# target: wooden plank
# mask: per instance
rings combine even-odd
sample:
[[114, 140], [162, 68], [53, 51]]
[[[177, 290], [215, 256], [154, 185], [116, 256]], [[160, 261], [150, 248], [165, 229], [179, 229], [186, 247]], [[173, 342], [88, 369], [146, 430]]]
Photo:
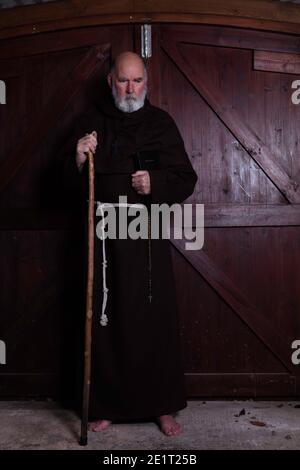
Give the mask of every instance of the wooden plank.
[[225, 2], [221, 0], [186, 0], [182, 2], [178, 0], [164, 0], [163, 4], [157, 0], [114, 0], [110, 2], [100, 2], [96, 0], [72, 0], [68, 2], [54, 2], [30, 6], [10, 9], [1, 12], [0, 23], [0, 37], [4, 38], [36, 34], [41, 32], [104, 24], [156, 22], [207, 24], [220, 24], [292, 33], [299, 33], [300, 13], [300, 7], [290, 2], [285, 3], [273, 2], [266, 0], [229, 0]]
[[300, 36], [285, 36], [283, 41], [283, 35], [271, 32], [248, 30], [238, 28], [234, 28], [217, 26], [213, 27], [209, 26], [198, 26], [192, 29], [191, 26], [177, 25], [164, 25], [162, 29], [162, 43], [167, 40], [170, 34], [175, 35], [178, 43], [182, 42], [192, 44], [206, 45], [218, 47], [228, 47], [240, 49], [246, 49], [260, 51], [278, 52], [295, 54], [300, 53]]
[[[257, 396], [274, 397], [282, 396], [289, 397], [296, 396], [295, 377], [288, 374], [264, 373], [260, 373], [246, 374], [242, 373], [230, 374], [232, 373], [225, 374], [185, 373], [185, 379], [188, 398], [227, 397], [251, 397], [256, 398]], [[2, 399], [22, 398], [27, 399], [30, 397], [46, 397], [59, 398], [61, 395], [61, 376], [57, 373], [0, 373], [0, 379], [1, 383], [0, 390], [0, 394]]]
[[[205, 227], [256, 227], [287, 226], [300, 226], [300, 205], [298, 204], [275, 205], [253, 204], [206, 204], [204, 207], [204, 213]], [[195, 218], [193, 221], [195, 226]]]
[[[45, 33], [44, 35], [37, 40], [37, 36], [33, 35], [25, 37], [21, 40], [18, 38], [0, 42], [0, 59], [10, 59], [14, 57], [28, 57], [29, 55], [44, 54], [51, 52], [55, 52], [91, 46], [107, 42], [107, 38], [110, 32], [108, 27], [106, 28], [93, 27], [89, 28], [69, 31], [61, 31]], [[116, 25], [114, 28], [114, 35], [122, 34], [124, 27]]]
[[134, 11], [139, 12], [152, 13], [153, 11], [162, 12], [194, 13], [211, 14], [216, 13], [219, 15], [224, 15], [247, 18], [258, 18], [267, 20], [284, 21], [298, 22], [300, 13], [300, 9], [298, 5], [288, 4], [280, 5], [275, 2], [270, 2], [267, 0], [243, 0], [243, 3], [239, 0], [227, 0], [224, 2], [221, 0], [203, 0], [199, 2], [199, 0], [186, 0], [183, 2], [179, 0], [164, 0], [163, 3], [159, 0], [134, 0]]
[[292, 54], [272, 52], [260, 51], [254, 51], [254, 70], [259, 70], [264, 71], [285, 73], [292, 74], [300, 74], [300, 54]]
[[9, 210], [0, 210], [0, 230], [23, 230], [37, 231], [42, 230], [50, 231], [63, 230], [71, 230], [73, 226], [73, 217], [71, 213], [67, 212], [52, 212], [30, 209], [11, 209]]
[[215, 374], [199, 373], [187, 373], [185, 377], [188, 397], [192, 398], [201, 397], [246, 397], [276, 397], [280, 396], [291, 397], [296, 395], [295, 376], [283, 373], [222, 373]]
[[[5, 79], [18, 76], [22, 73], [22, 63], [21, 59], [17, 60], [15, 59], [13, 60], [0, 60], [0, 77], [1, 79]], [[8, 53], [7, 58], [11, 57]], [[1, 55], [0, 58], [1, 59]]]
[[40, 143], [55, 124], [60, 116], [64, 111], [79, 91], [82, 85], [94, 72], [102, 67], [108, 56], [110, 45], [106, 44], [92, 47], [80, 62], [75, 68], [62, 86], [57, 91], [46, 107], [42, 109], [23, 139], [17, 147], [12, 153], [0, 166], [0, 191], [5, 188], [25, 162], [31, 158]]
[[244, 295], [225, 273], [218, 268], [213, 261], [203, 250], [193, 251], [185, 250], [185, 240], [179, 240], [171, 239], [171, 242], [185, 258], [189, 262], [217, 293], [249, 327], [264, 344], [278, 359], [291, 373], [295, 368], [291, 361], [290, 344], [287, 339], [288, 335], [278, 332], [272, 323], [246, 299]]
[[[272, 205], [258, 204], [222, 204], [216, 203], [214, 204], [204, 204], [204, 226], [208, 228], [235, 227], [273, 227], [280, 226], [284, 227], [293, 226], [300, 226], [300, 204], [276, 204]], [[197, 227], [196, 213], [196, 205], [193, 204], [192, 217], [192, 227]]]
[[[247, 204], [204, 204], [204, 226], [208, 228], [235, 227], [271, 227], [280, 226], [284, 227], [293, 226], [300, 226], [300, 205], [273, 205], [267, 206], [263, 204], [245, 205]], [[71, 230], [73, 226], [73, 215], [69, 212], [51, 212], [32, 209], [12, 209], [8, 210], [2, 209], [0, 212], [0, 230]], [[192, 227], [196, 227], [195, 209], [195, 205], [193, 205]]]
[[[190, 398], [205, 397], [222, 397], [227, 396], [236, 397], [257, 397], [258, 391], [260, 396], [270, 397], [273, 396], [295, 396], [295, 378], [286, 374], [186, 374], [185, 377], [187, 389], [187, 396]], [[60, 397], [61, 385], [58, 374], [44, 373], [31, 374], [23, 373], [12, 373], [10, 374], [1, 374], [1, 383], [0, 394], [2, 399], [22, 398], [27, 399], [30, 397]], [[262, 381], [264, 385], [264, 391], [258, 390], [258, 386]]]
[[[77, 322], [73, 321], [73, 335], [67, 338], [64, 332], [72, 320], [75, 311], [80, 312], [80, 298], [79, 290], [81, 281], [75, 273], [80, 264], [79, 258], [76, 254], [77, 242], [66, 233], [32, 232], [15, 232], [1, 233], [1, 258], [2, 266], [5, 271], [5, 278], [1, 284], [0, 300], [5, 307], [6, 314], [1, 323], [1, 335], [8, 347], [9, 357], [4, 372], [10, 376], [2, 376], [3, 381], [20, 374], [20, 383], [12, 381], [9, 389], [11, 393], [29, 395], [33, 392], [37, 393], [43, 389], [43, 378], [39, 372], [59, 374], [60, 378], [67, 378], [60, 381], [60, 390], [63, 391], [64, 385], [68, 386], [72, 383], [66, 379], [72, 376], [72, 368], [68, 351], [76, 351], [76, 331], [79, 331]], [[29, 384], [30, 376], [27, 382], [27, 372], [33, 373], [37, 380]], [[0, 394], [6, 393], [8, 382], [6, 381], [0, 389]], [[50, 379], [49, 388], [50, 394], [52, 378]]]
[[32, 24], [16, 26], [10, 28], [0, 29], [0, 40], [18, 37], [32, 36], [36, 36], [42, 33], [64, 30], [97, 26], [133, 24], [139, 25], [143, 23], [160, 24], [164, 23], [177, 24], [181, 23], [191, 25], [230, 26], [240, 28], [250, 28], [258, 30], [283, 33], [295, 34], [299, 34], [299, 24], [293, 23], [246, 18], [213, 14], [181, 13], [159, 13], [155, 12], [150, 14], [134, 13], [131, 9], [129, 13], [101, 15], [96, 15], [85, 17], [64, 18], [53, 21], [46, 21], [32, 25]]
[[59, 20], [65, 18], [87, 17], [95, 15], [103, 15], [128, 13], [134, 9], [133, 2], [132, 0], [112, 0], [109, 2], [100, 2], [97, 0], [73, 0], [69, 1], [61, 1], [46, 3], [39, 5], [29, 5], [25, 8], [21, 7], [17, 7], [12, 9], [5, 9], [1, 11], [0, 24], [0, 29], [8, 27], [29, 24], [33, 28], [35, 24], [51, 20]]
[[162, 42], [162, 47], [171, 59], [177, 66], [223, 123], [239, 142], [242, 146], [263, 170], [268, 177], [289, 202], [300, 202], [300, 184], [291, 179], [280, 165], [280, 154], [273, 155], [269, 148], [248, 124], [244, 121], [240, 115], [231, 104], [226, 102], [223, 95], [216, 89], [212, 89], [208, 83], [204, 83], [197, 75], [192, 66], [192, 61], [188, 61], [183, 55], [179, 48], [176, 37], [170, 37]]
[[57, 398], [61, 397], [61, 386], [62, 388], [61, 376], [58, 372], [52, 373], [46, 373], [42, 372], [38, 373], [0, 373], [0, 393], [1, 399], [28, 399], [30, 397], [35, 398], [33, 397], [39, 398], [48, 397]]
[[[14, 321], [12, 321], [4, 327], [2, 333], [10, 343], [10, 354], [13, 355], [17, 349], [23, 346], [26, 341], [26, 337], [23, 335], [18, 335], [16, 338], [16, 332], [21, 331], [30, 331], [32, 324], [38, 317], [40, 321], [44, 316], [49, 315], [49, 306], [51, 309], [51, 303], [56, 301], [58, 294], [62, 297], [63, 288], [62, 284], [57, 285], [56, 280], [52, 280], [44, 289], [40, 289], [33, 301], [30, 311], [30, 315], [24, 315], [23, 313], [15, 317]], [[12, 337], [15, 340], [12, 342]]]

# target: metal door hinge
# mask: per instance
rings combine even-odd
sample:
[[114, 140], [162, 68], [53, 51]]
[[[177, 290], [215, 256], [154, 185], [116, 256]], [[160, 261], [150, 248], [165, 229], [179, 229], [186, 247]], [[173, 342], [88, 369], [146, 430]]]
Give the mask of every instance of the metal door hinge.
[[141, 26], [141, 56], [144, 58], [150, 58], [152, 55], [152, 36], [151, 25], [147, 24], [145, 24]]

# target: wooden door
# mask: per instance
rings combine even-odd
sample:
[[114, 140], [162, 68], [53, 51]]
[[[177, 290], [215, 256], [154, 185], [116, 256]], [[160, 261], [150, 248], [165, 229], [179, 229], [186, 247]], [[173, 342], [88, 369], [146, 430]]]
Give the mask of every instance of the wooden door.
[[299, 391], [299, 367], [292, 365], [292, 341], [300, 338], [300, 272], [298, 267], [300, 263], [300, 146], [299, 135], [300, 107], [291, 102], [293, 80], [297, 79], [296, 69], [287, 65], [298, 61], [299, 37], [223, 27], [171, 25], [153, 28], [153, 55], [148, 64], [152, 86], [150, 91], [153, 102], [167, 110], [175, 119], [183, 136], [189, 156], [198, 175], [198, 182], [194, 193], [188, 202], [205, 204], [205, 242], [202, 251], [185, 251], [183, 243], [173, 239], [173, 254], [181, 321], [181, 330], [185, 356], [185, 367], [189, 396], [227, 397], [240, 396], [254, 397], [295, 396]]
[[37, 37], [27, 37], [2, 41], [0, 45], [0, 78], [6, 82], [7, 104], [0, 106], [1, 133], [0, 150], [0, 244], [1, 273], [0, 294], [1, 315], [0, 320], [0, 339], [6, 344], [6, 364], [0, 364], [0, 396], [7, 397], [50, 396], [74, 395], [74, 384], [78, 362], [78, 349], [82, 314], [84, 302], [83, 279], [79, 278], [80, 258], [76, 241], [76, 228], [70, 215], [70, 207], [65, 204], [60, 186], [61, 158], [63, 147], [71, 132], [75, 120], [98, 95], [111, 62], [111, 57], [125, 49], [133, 49], [132, 26], [116, 26], [112, 27], [98, 27], [42, 34]]
[[[189, 396], [227, 397], [238, 396], [296, 396], [299, 373], [291, 361], [291, 341], [300, 338], [299, 315], [299, 192], [298, 107], [291, 103], [291, 83], [298, 75], [261, 70], [262, 59], [256, 52], [267, 51], [268, 68], [278, 53], [291, 57], [298, 52], [299, 39], [294, 36], [218, 27], [169, 25], [153, 27], [153, 57], [149, 60], [150, 100], [165, 109], [174, 117], [184, 138], [187, 150], [199, 178], [196, 189], [189, 202], [205, 204], [205, 248], [198, 252], [186, 252], [178, 241], [173, 241], [173, 255]], [[62, 149], [76, 118], [96, 95], [109, 66], [110, 58], [122, 50], [139, 49], [140, 30], [137, 26], [136, 42], [132, 25], [85, 28], [39, 35], [39, 41], [31, 37], [12, 39], [0, 45], [0, 77], [7, 84], [7, 104], [0, 106], [1, 131], [0, 152], [0, 257], [2, 265], [0, 338], [7, 345], [7, 363], [0, 366], [0, 393], [1, 397], [58, 396], [71, 391], [75, 380], [80, 324], [79, 319], [83, 296], [81, 279], [76, 278], [78, 263], [74, 226], [59, 190], [59, 166]]]

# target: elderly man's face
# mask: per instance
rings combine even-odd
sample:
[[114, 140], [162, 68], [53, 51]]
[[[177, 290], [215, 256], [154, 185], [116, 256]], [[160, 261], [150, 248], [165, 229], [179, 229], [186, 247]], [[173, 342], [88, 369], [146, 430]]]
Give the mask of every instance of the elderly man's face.
[[145, 70], [142, 62], [134, 59], [127, 60], [125, 59], [117, 63], [113, 73], [109, 74], [108, 79], [110, 85], [112, 89], [112, 92], [116, 106], [123, 112], [132, 112], [141, 108], [144, 104], [147, 91], [147, 79]]

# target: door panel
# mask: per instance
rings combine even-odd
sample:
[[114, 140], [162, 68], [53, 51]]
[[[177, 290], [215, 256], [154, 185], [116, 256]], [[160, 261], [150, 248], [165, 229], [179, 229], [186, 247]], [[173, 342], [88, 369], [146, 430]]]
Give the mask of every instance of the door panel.
[[298, 266], [300, 253], [299, 210], [300, 190], [298, 135], [296, 125], [300, 117], [300, 107], [291, 104], [291, 85], [297, 75], [253, 70], [253, 55], [255, 50], [276, 51], [294, 54], [299, 37], [227, 28], [203, 26], [199, 27], [170, 25], [153, 28], [153, 55], [148, 64], [150, 75], [161, 88], [151, 87], [152, 101], [167, 110], [175, 119], [184, 139], [187, 151], [198, 176], [197, 187], [188, 202], [205, 204], [205, 242], [202, 251], [185, 251], [183, 241], [173, 240], [173, 257], [180, 314], [188, 391], [191, 396], [290, 396], [298, 394], [299, 371], [291, 362], [291, 342], [300, 336], [299, 326], [300, 301], [296, 287], [300, 281]]
[[[185, 251], [181, 241], [171, 240], [185, 362], [185, 370], [189, 396], [237, 397], [292, 396], [298, 395], [299, 371], [291, 362], [291, 342], [300, 337], [299, 262], [300, 236], [298, 127], [300, 108], [290, 103], [291, 85], [296, 75], [253, 70], [253, 54], [256, 50], [294, 54], [298, 52], [297, 36], [242, 30], [235, 28], [201, 26], [153, 25], [153, 56], [148, 61], [150, 101], [170, 112], [179, 127], [192, 163], [198, 175], [198, 184], [188, 202], [205, 204], [205, 245], [200, 252]], [[0, 254], [5, 277], [0, 286], [1, 320], [0, 337], [7, 344], [7, 364], [0, 369], [0, 396], [58, 396], [72, 392], [75, 377], [81, 325], [79, 318], [84, 298], [82, 278], [78, 277], [80, 261], [74, 254], [79, 245], [57, 183], [59, 165], [62, 149], [76, 119], [98, 95], [112, 56], [123, 50], [139, 50], [140, 27], [124, 26], [98, 27], [41, 34], [38, 41], [31, 37], [11, 40], [0, 46], [0, 74], [7, 84], [7, 105], [0, 107], [1, 133], [5, 138], [0, 140]]]
[[[63, 149], [77, 118], [100, 94], [113, 56], [122, 50], [133, 48], [132, 26], [90, 28], [83, 37], [82, 30], [42, 34], [37, 38], [13, 39], [0, 46], [0, 75], [7, 83], [7, 104], [0, 107], [1, 131], [0, 158], [0, 252], [3, 280], [0, 285], [1, 318], [0, 323], [0, 339], [6, 342], [7, 363], [0, 367], [0, 396], [6, 397], [50, 396], [55, 397], [68, 396], [74, 398], [81, 348], [84, 308], [84, 285], [80, 230], [70, 215], [71, 209], [65, 202], [60, 184]], [[7, 52], [11, 45], [12, 59], [7, 59]]]

